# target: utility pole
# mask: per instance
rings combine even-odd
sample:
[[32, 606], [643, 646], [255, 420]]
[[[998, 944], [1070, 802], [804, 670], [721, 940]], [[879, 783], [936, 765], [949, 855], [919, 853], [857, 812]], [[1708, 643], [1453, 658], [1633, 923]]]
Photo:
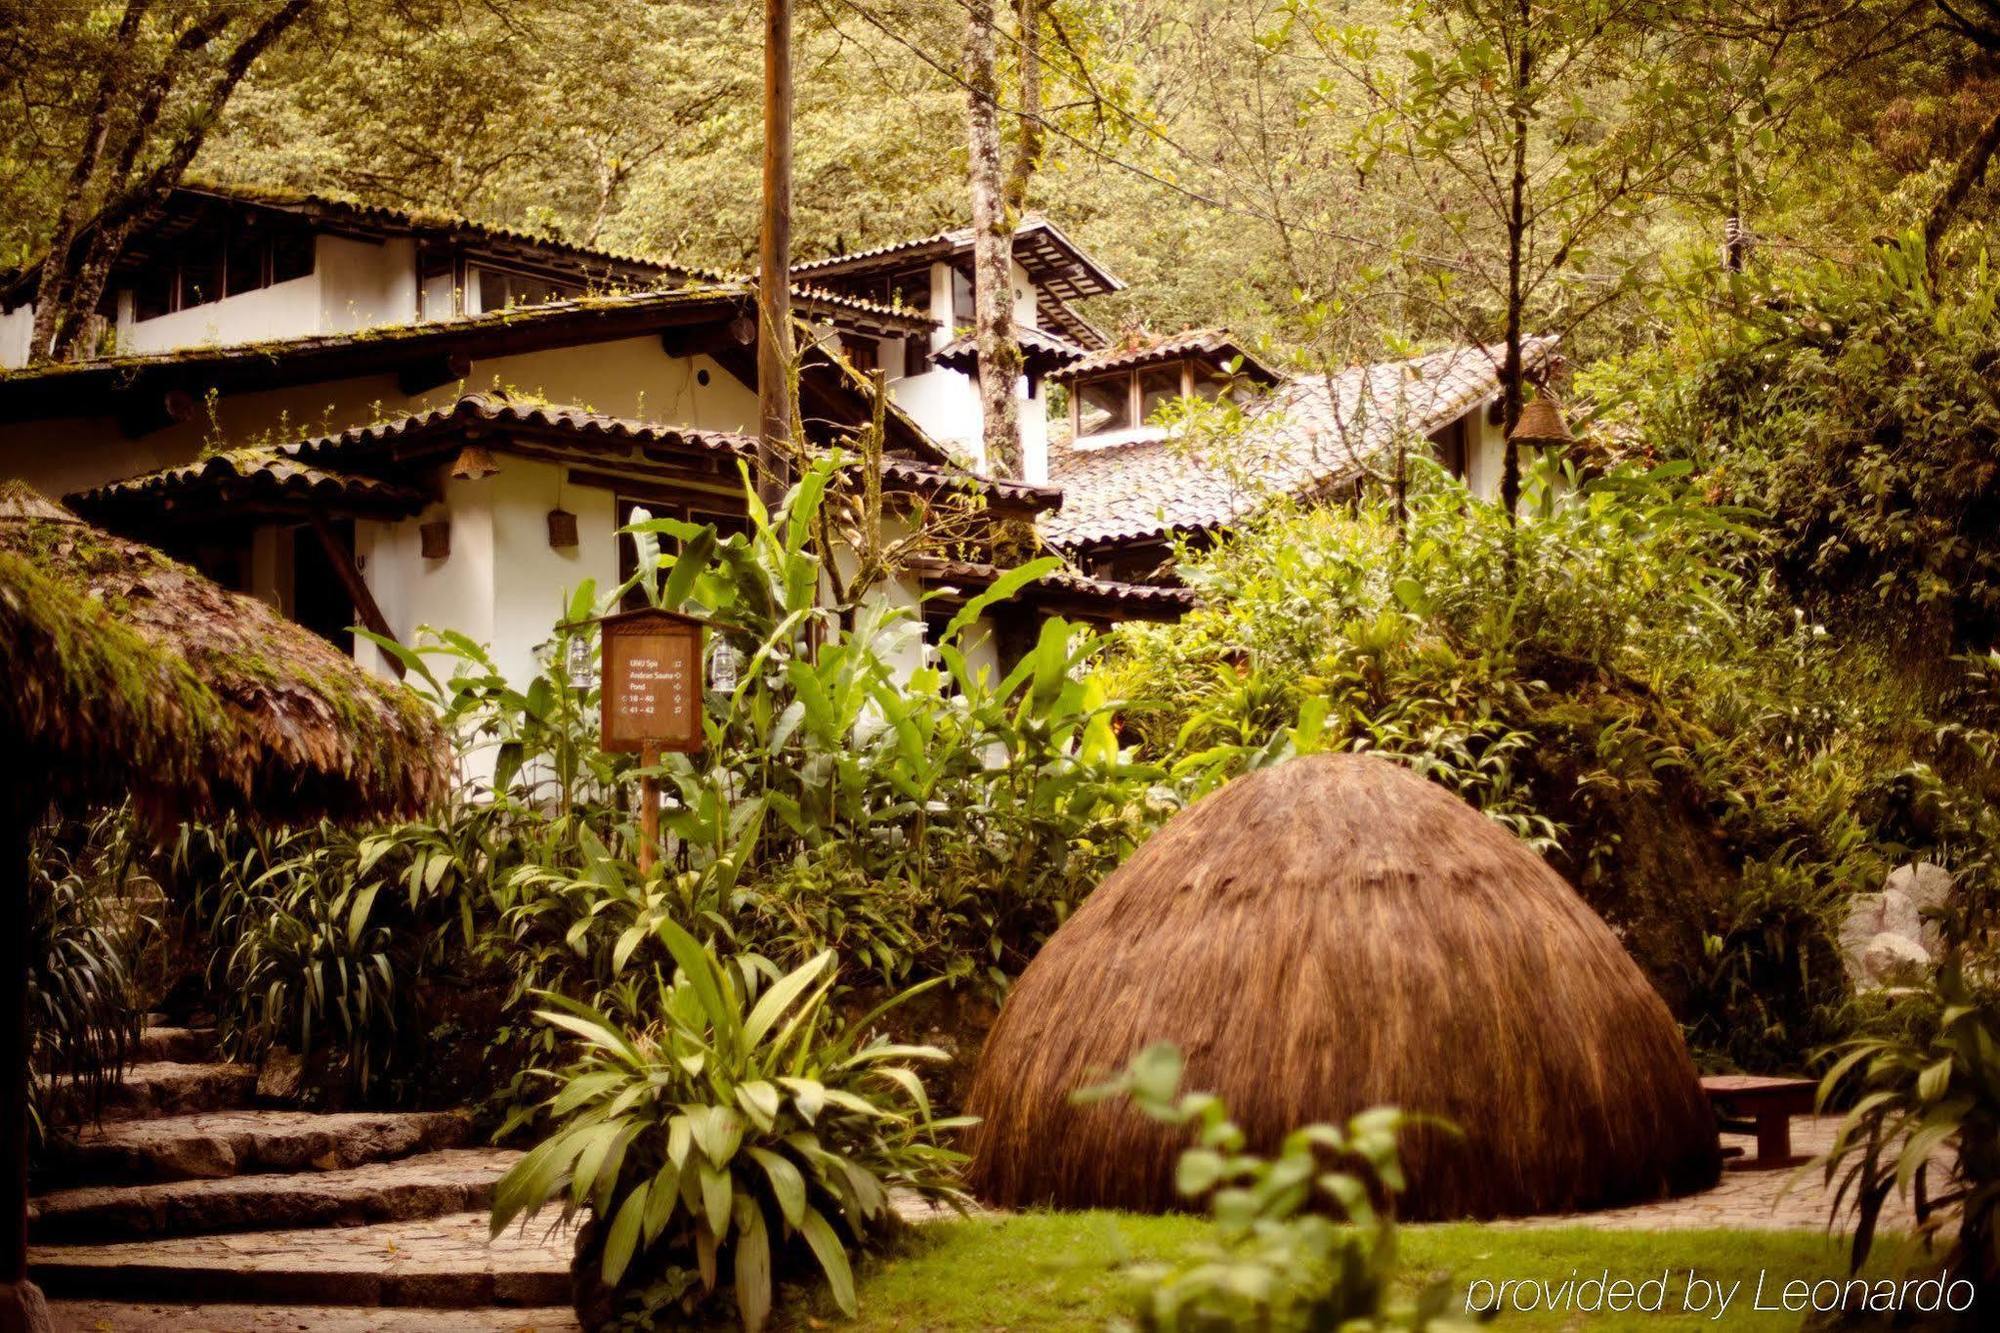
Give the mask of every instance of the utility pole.
[[789, 296], [793, 96], [791, 36], [792, 0], [766, 0], [764, 134], [760, 247], [758, 374], [760, 429], [756, 458], [756, 480], [759, 496], [767, 507], [776, 506], [788, 488], [793, 426], [790, 371], [794, 358]]

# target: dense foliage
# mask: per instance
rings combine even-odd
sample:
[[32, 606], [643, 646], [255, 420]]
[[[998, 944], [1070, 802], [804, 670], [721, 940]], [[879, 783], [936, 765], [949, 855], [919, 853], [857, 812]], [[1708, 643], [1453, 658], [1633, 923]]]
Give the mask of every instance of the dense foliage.
[[[1683, 463], [1644, 471], [1627, 465], [1588, 482], [1550, 476], [1532, 498], [1541, 515], [1517, 528], [1439, 475], [1418, 486], [1401, 521], [1390, 504], [1284, 513], [1188, 565], [1206, 605], [1178, 627], [1127, 629], [1109, 671], [1113, 692], [1135, 701], [1123, 719], [1142, 756], [1264, 754], [1309, 746], [1372, 749], [1406, 760], [1533, 840], [1622, 934], [1710, 1058], [1762, 1068], [1797, 1067], [1814, 1044], [1846, 1030], [1845, 991], [1832, 939], [1844, 899], [1916, 853], [1983, 876], [1996, 832], [1987, 803], [1992, 781], [1977, 671], [1956, 665], [1949, 696], [1919, 694], [1866, 638], [1837, 636], [1795, 610], [1762, 569], [1766, 540], [1743, 513], [1709, 503]], [[1934, 707], [1961, 721], [1940, 729]]]

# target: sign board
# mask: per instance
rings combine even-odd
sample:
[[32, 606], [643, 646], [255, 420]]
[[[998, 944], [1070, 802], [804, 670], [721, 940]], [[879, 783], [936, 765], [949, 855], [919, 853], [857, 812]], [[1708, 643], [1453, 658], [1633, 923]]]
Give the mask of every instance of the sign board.
[[601, 727], [603, 748], [608, 751], [659, 751], [696, 752], [702, 749], [703, 624], [694, 618], [667, 611], [644, 609], [607, 616], [602, 621]]

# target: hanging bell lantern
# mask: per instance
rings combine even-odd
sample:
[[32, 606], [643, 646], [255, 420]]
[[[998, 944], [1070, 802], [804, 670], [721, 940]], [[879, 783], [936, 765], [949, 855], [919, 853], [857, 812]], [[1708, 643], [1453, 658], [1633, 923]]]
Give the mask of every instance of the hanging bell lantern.
[[461, 449], [450, 470], [450, 476], [455, 479], [477, 480], [497, 473], [500, 469], [491, 452], [481, 445], [468, 444]]
[[1514, 428], [1507, 438], [1511, 444], [1532, 447], [1562, 447], [1574, 443], [1558, 404], [1553, 398], [1543, 395], [1525, 404]]

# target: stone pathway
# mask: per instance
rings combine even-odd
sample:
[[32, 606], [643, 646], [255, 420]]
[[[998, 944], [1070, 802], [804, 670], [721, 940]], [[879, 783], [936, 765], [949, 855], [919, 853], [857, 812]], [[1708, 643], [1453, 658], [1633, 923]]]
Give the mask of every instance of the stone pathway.
[[74, 1151], [51, 1167], [51, 1187], [30, 1203], [30, 1273], [49, 1295], [58, 1328], [264, 1333], [280, 1330], [574, 1329], [568, 1310], [570, 1238], [516, 1230], [488, 1243], [488, 1208], [493, 1184], [520, 1154], [461, 1145], [470, 1125], [459, 1114], [319, 1114], [255, 1105], [255, 1070], [205, 1059], [212, 1033], [155, 1027], [145, 1034], [142, 1055], [110, 1102], [105, 1122], [82, 1134]]
[[[1629, 1230], [1732, 1229], [1825, 1230], [1832, 1193], [1823, 1183], [1822, 1169], [1726, 1170], [1718, 1186], [1703, 1193], [1638, 1206], [1587, 1213], [1512, 1219], [1492, 1224], [1512, 1228], [1540, 1228], [1582, 1225]], [[1829, 1149], [1841, 1119], [1837, 1116], [1808, 1116], [1793, 1119], [1793, 1152], [1810, 1159]], [[1914, 1223], [1907, 1206], [1892, 1197], [1880, 1225], [1885, 1230], [1905, 1229]], [[1723, 1145], [1743, 1147], [1746, 1158], [1755, 1154], [1753, 1137], [1723, 1134]]]

